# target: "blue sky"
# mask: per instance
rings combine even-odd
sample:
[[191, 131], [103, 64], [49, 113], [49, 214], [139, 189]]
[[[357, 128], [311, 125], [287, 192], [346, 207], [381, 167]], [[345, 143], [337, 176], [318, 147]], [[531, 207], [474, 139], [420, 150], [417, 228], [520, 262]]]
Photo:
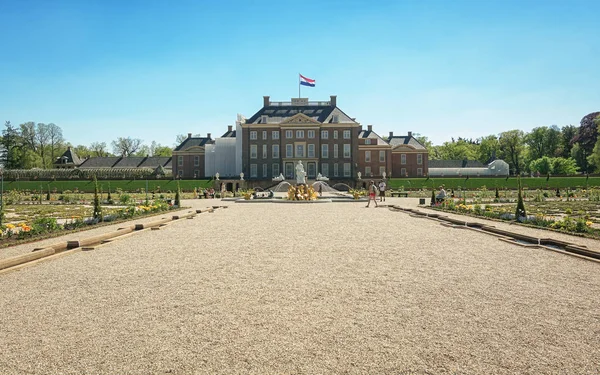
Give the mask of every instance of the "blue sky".
[[328, 100], [330, 95], [338, 95], [338, 106], [364, 126], [372, 123], [377, 134], [414, 132], [427, 136], [437, 145], [454, 137], [474, 138], [513, 129], [529, 130], [538, 126], [576, 124], [588, 113], [600, 110], [600, 50], [599, 1], [483, 1], [278, 1], [57, 1], [0, 0], [0, 47], [0, 119], [16, 125], [28, 121], [59, 124], [67, 141], [77, 145], [129, 136], [173, 146], [177, 134], [223, 134], [239, 113], [249, 117], [261, 107], [263, 94], [282, 101], [298, 96], [298, 73], [317, 80], [316, 88], [303, 88], [301, 96], [316, 100]]

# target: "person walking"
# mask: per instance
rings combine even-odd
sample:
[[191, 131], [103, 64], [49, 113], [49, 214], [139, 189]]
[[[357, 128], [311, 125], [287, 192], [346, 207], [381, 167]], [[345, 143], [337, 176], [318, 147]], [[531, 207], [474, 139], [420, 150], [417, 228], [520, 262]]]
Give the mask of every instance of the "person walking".
[[379, 183], [379, 190], [380, 202], [384, 202], [385, 200], [385, 198], [386, 184], [384, 180], [381, 180]]
[[368, 208], [370, 205], [371, 200], [373, 200], [375, 204], [375, 207], [377, 207], [377, 201], [376, 197], [377, 191], [378, 189], [373, 180], [371, 180], [369, 184], [369, 196], [368, 203], [366, 207]]

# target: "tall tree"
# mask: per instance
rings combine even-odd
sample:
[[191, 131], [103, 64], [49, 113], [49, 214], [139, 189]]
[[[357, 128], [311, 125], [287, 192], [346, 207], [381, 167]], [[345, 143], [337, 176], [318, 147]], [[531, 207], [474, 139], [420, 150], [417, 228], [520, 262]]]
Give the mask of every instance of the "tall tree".
[[497, 135], [489, 135], [478, 139], [479, 143], [479, 147], [477, 151], [477, 159], [482, 163], [486, 163], [497, 157], [499, 149], [499, 143]]
[[524, 132], [520, 130], [512, 130], [501, 133], [499, 137], [499, 151], [501, 152], [501, 156], [505, 159], [516, 174], [520, 174], [523, 168], [523, 153], [525, 148], [523, 142], [524, 136]]
[[2, 153], [2, 163], [6, 169], [15, 169], [20, 168], [20, 160], [19, 156], [21, 152], [22, 146], [22, 138], [18, 129], [12, 126], [11, 121], [5, 121], [5, 128], [2, 132], [2, 141], [1, 143], [3, 148]]
[[446, 142], [442, 145], [437, 147], [437, 151], [439, 155], [441, 160], [474, 160], [477, 156], [477, 150], [478, 146], [474, 141], [460, 138], [457, 141], [453, 139], [452, 142]]
[[51, 156], [50, 160], [53, 164], [55, 161], [55, 156], [58, 152], [58, 149], [62, 147], [64, 140], [61, 128], [53, 123], [49, 123], [48, 126], [48, 133], [50, 149]]
[[36, 127], [34, 122], [27, 122], [20, 125], [20, 131], [23, 142], [24, 147], [34, 152], [38, 152], [36, 138]]
[[94, 142], [89, 146], [89, 151], [91, 151], [91, 155], [93, 156], [100, 157], [104, 157], [109, 156], [109, 152], [107, 150], [107, 146], [105, 142]]
[[573, 125], [567, 125], [561, 128], [561, 150], [560, 157], [567, 158], [571, 157], [571, 150], [573, 146], [572, 140], [577, 133], [577, 127]]
[[[586, 158], [592, 154], [594, 148], [598, 138], [598, 126], [593, 122], [600, 114], [600, 112], [595, 112], [587, 115], [583, 117], [580, 123], [577, 133], [573, 139], [572, 138], [572, 143], [578, 143], [584, 154]], [[587, 171], [587, 164], [585, 170], [583, 171]]]
[[41, 168], [47, 168], [46, 161], [47, 163], [46, 156], [46, 149], [48, 145], [49, 139], [49, 125], [42, 123], [38, 123], [36, 127], [35, 135], [34, 137], [34, 141], [37, 145], [38, 152], [41, 158]]
[[136, 153], [141, 146], [143, 141], [141, 139], [128, 137], [127, 138], [119, 137], [117, 140], [112, 142], [113, 151], [116, 155], [120, 155], [126, 157], [131, 156]]

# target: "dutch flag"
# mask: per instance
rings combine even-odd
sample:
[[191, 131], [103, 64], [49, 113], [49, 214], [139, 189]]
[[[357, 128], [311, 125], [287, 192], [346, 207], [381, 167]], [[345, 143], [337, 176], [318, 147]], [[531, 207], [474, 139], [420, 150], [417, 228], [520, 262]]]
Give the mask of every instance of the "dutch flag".
[[312, 87], [315, 87], [315, 82], [317, 82], [313, 79], [308, 78], [303, 76], [304, 75], [299, 74], [300, 82], [301, 85]]

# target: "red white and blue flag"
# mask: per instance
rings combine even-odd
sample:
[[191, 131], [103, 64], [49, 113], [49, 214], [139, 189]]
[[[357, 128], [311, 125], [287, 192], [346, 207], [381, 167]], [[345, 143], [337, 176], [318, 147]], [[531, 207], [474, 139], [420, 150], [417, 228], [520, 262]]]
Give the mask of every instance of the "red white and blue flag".
[[300, 85], [308, 86], [311, 87], [315, 87], [315, 82], [317, 82], [313, 79], [308, 78], [303, 76], [304, 75], [299, 74], [300, 81]]

